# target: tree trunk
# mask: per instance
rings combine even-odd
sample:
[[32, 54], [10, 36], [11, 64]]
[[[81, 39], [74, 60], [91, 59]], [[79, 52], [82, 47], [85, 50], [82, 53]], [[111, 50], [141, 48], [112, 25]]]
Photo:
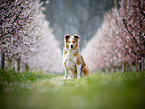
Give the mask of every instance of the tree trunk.
[[1, 52], [1, 69], [4, 70], [5, 66], [5, 53]]
[[12, 61], [8, 59], [7, 62], [7, 71], [12, 70], [11, 68], [12, 66]]
[[141, 63], [141, 71], [144, 71], [144, 58], [143, 61]]
[[27, 63], [25, 64], [26, 68], [26, 71], [29, 71], [29, 67]]
[[109, 69], [108, 67], [105, 71], [106, 73], [110, 73], [111, 71], [110, 67]]
[[136, 65], [135, 69], [136, 67], [136, 72], [140, 71], [139, 70], [139, 66], [138, 68], [139, 65], [138, 60], [136, 57], [136, 62], [135, 67]]
[[15, 70], [15, 61], [13, 57], [12, 58], [12, 68], [10, 69]]
[[122, 65], [122, 72], [124, 72], [125, 74], [126, 70], [126, 62], [124, 61]]
[[135, 72], [136, 72], [136, 68], [135, 67], [137, 66], [133, 65], [132, 66], [132, 71]]
[[17, 71], [20, 72], [21, 62], [21, 58], [18, 58], [17, 61]]
[[119, 71], [119, 67], [117, 65], [116, 70], [117, 74]]
[[139, 71], [142, 71], [142, 62], [140, 62], [139, 65]]
[[145, 69], [145, 58], [143, 61], [143, 72]]
[[114, 6], [117, 10], [118, 8], [118, 6], [117, 1], [119, 0], [114, 0]]

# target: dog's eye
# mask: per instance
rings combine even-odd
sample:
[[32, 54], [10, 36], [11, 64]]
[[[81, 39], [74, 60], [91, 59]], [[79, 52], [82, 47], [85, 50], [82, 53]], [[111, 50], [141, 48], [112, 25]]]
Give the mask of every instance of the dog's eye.
[[66, 43], [68, 42], [67, 40]]
[[71, 43], [71, 41], [68, 42]]
[[75, 41], [72, 42], [75, 43]]

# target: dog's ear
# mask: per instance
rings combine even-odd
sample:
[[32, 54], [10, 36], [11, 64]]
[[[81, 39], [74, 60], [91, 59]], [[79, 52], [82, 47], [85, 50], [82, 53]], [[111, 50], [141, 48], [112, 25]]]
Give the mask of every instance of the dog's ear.
[[67, 40], [70, 36], [69, 34], [68, 34], [63, 37]]
[[76, 34], [73, 36], [77, 39], [81, 38], [80, 37], [80, 36]]

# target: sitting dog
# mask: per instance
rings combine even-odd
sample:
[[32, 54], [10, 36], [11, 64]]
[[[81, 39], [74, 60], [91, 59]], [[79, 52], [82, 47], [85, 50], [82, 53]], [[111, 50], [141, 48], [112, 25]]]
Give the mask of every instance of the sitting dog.
[[79, 47], [79, 36], [77, 35], [71, 36], [68, 34], [64, 36], [64, 41], [63, 56], [63, 60], [65, 72], [65, 78], [64, 76], [65, 81], [67, 79], [71, 79], [78, 78], [78, 79], [82, 76], [89, 75], [90, 70], [89, 69], [86, 65], [84, 61], [83, 57], [80, 52]]

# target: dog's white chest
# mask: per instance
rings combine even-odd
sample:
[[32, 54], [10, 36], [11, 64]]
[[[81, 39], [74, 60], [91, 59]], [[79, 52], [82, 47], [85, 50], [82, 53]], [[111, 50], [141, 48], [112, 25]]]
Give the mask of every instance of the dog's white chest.
[[69, 53], [65, 54], [65, 59], [64, 60], [66, 63], [66, 67], [70, 69], [75, 69], [76, 61], [77, 58], [75, 57], [73, 53]]

